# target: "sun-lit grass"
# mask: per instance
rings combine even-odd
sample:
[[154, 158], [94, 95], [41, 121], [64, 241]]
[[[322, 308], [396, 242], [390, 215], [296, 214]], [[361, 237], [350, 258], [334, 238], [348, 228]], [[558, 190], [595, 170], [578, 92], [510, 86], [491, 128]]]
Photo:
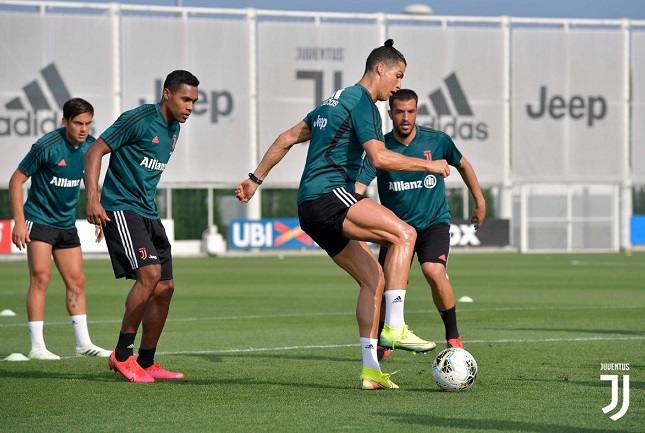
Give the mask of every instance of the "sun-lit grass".
[[[176, 291], [169, 318], [156, 357], [166, 367], [186, 373], [185, 381], [131, 384], [108, 370], [105, 359], [74, 358], [74, 337], [64, 305], [64, 288], [56, 273], [48, 293], [45, 332], [48, 349], [66, 358], [59, 361], [0, 362], [0, 431], [22, 432], [93, 431], [241, 432], [312, 431], [497, 431], [564, 432], [644, 431], [645, 419], [645, 254], [534, 255], [454, 253], [450, 259], [449, 272], [457, 297], [470, 296], [474, 303], [457, 303], [459, 326], [466, 347], [478, 360], [479, 372], [474, 388], [464, 393], [441, 392], [431, 380], [432, 353], [425, 356], [396, 351], [381, 365], [384, 372], [398, 371], [393, 378], [400, 390], [370, 392], [359, 390], [360, 354], [354, 310], [357, 292], [356, 283], [325, 256], [180, 259], [175, 260]], [[86, 267], [90, 332], [95, 343], [107, 348], [115, 346], [129, 282], [113, 278], [108, 260], [87, 260]], [[0, 317], [0, 359], [14, 352], [28, 354], [29, 342], [24, 306], [28, 274], [25, 262], [0, 262], [0, 308], [16, 311], [18, 317]], [[445, 345], [442, 322], [433, 305], [430, 292], [415, 262], [406, 299], [406, 321], [417, 334]], [[624, 417], [614, 422], [601, 410], [611, 399], [610, 382], [600, 381], [600, 374], [630, 374], [630, 408]], [[630, 371], [601, 371], [600, 363], [630, 363]]]

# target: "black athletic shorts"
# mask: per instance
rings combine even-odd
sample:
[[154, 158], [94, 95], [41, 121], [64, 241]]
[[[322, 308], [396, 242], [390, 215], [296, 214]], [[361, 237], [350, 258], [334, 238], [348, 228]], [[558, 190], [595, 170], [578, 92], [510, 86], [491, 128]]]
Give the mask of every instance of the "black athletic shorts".
[[26, 220], [26, 224], [31, 241], [41, 241], [46, 243], [52, 245], [52, 249], [63, 249], [80, 247], [81, 243], [78, 234], [77, 228], [75, 227], [68, 229], [60, 229]]
[[159, 219], [149, 219], [141, 216], [131, 211], [105, 211], [110, 219], [104, 228], [105, 238], [116, 278], [136, 279], [136, 269], [149, 265], [161, 264], [161, 280], [173, 280], [173, 271], [171, 249], [164, 227]]
[[[414, 250], [420, 264], [427, 263], [439, 263], [445, 266], [447, 265], [450, 247], [450, 225], [445, 223], [441, 223], [430, 226], [421, 232], [417, 233], [417, 238]], [[381, 246], [379, 253], [379, 261], [383, 267], [388, 248]]]
[[344, 236], [342, 226], [345, 218], [350, 207], [366, 197], [341, 187], [334, 190], [322, 196], [317, 199], [303, 202], [298, 207], [298, 213], [301, 229], [307, 233], [319, 246], [325, 250], [330, 257], [333, 257], [339, 253], [346, 247], [350, 240]]

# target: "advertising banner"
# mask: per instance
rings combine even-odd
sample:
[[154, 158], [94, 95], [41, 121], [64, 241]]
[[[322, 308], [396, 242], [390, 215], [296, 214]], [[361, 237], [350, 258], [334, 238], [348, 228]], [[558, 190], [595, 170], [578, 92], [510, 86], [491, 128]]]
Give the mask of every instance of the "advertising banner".
[[319, 248], [307, 234], [301, 229], [297, 218], [289, 219], [271, 219], [251, 220], [237, 219], [231, 220], [229, 227], [228, 245], [229, 249], [247, 249], [251, 248], [274, 249], [304, 249]]
[[[75, 224], [77, 228], [83, 254], [91, 253], [100, 253], [107, 254], [108, 252], [105, 239], [98, 243], [96, 242], [95, 227], [91, 224], [84, 220], [77, 220]], [[26, 254], [26, 249], [19, 250], [11, 241], [11, 236], [14, 220], [0, 220], [0, 254], [7, 253], [11, 253]], [[175, 233], [174, 228], [174, 220], [170, 219], [161, 219], [164, 226], [166, 233], [171, 244], [174, 242]]]
[[[258, 42], [259, 60], [258, 67], [259, 99], [259, 154], [263, 155], [278, 135], [301, 121], [317, 104], [337, 90], [357, 83], [363, 75], [366, 60], [371, 50], [383, 44], [384, 40], [378, 40], [378, 26], [362, 24], [319, 24], [283, 22], [259, 22], [258, 27]], [[278, 167], [270, 173], [270, 183], [294, 186], [298, 185], [306, 157], [308, 146], [308, 142], [293, 147]]]
[[466, 219], [453, 218], [450, 229], [450, 234], [451, 238], [450, 243], [450, 247], [502, 247], [511, 245], [510, 238], [510, 220], [490, 218], [486, 219], [483, 225], [479, 230], [475, 230], [474, 226]]
[[626, 114], [624, 107], [624, 61], [623, 34], [616, 30], [571, 30], [519, 29], [512, 32], [512, 177], [515, 182], [620, 182], [624, 177], [624, 122]]
[[2, 62], [0, 69], [0, 152], [2, 162], [0, 166], [0, 187], [8, 185], [9, 179], [31, 147], [42, 135], [62, 126], [63, 105], [69, 98], [80, 97], [91, 103], [95, 110], [92, 134], [96, 135], [113, 121], [113, 73], [112, 63], [111, 22], [108, 17], [22, 14], [0, 14], [0, 55]]
[[[442, 131], [451, 136], [460, 151], [472, 163], [481, 184], [502, 183], [504, 179], [503, 126], [503, 33], [500, 29], [434, 28], [405, 25], [390, 25], [387, 33], [395, 40], [395, 46], [405, 55], [408, 65], [401, 87], [414, 90], [419, 96], [417, 123]], [[463, 184], [462, 177], [454, 170], [446, 180], [447, 184]]]
[[[160, 100], [163, 83], [167, 74], [177, 69], [187, 69], [200, 80], [198, 100], [189, 119], [182, 126], [176, 149], [161, 179], [160, 185], [169, 184], [219, 182], [235, 182], [244, 179], [249, 170], [249, 161], [252, 154], [250, 130], [250, 103], [249, 84], [250, 78], [248, 29], [245, 22], [207, 19], [193, 19], [189, 21], [173, 18], [123, 17], [122, 22], [123, 78], [123, 98], [124, 110], [136, 107], [144, 103], [155, 103]], [[158, 38], [163, 34], [163, 42]]]
[[635, 184], [645, 185], [645, 31], [634, 31], [632, 34], [632, 59], [631, 90], [632, 94], [631, 133], [631, 153], [633, 180]]
[[12, 243], [11, 239], [13, 224], [13, 220], [0, 220], [0, 254], [7, 253], [12, 253]]

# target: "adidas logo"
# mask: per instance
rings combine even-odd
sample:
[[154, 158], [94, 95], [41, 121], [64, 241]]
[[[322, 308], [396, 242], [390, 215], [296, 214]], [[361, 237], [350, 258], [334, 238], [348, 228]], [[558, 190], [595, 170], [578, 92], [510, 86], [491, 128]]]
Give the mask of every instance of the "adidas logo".
[[453, 72], [443, 80], [446, 92], [442, 86], [433, 91], [429, 94], [430, 104], [420, 104], [418, 108], [418, 116], [424, 117], [429, 116], [430, 120], [419, 119], [419, 123], [444, 132], [449, 135], [454, 139], [471, 140], [486, 140], [488, 137], [488, 125], [483, 122], [459, 121], [464, 117], [470, 118], [475, 116], [472, 108], [464, 90], [455, 72]]
[[66, 162], [63, 158], [57, 165], [60, 166], [67, 166]]
[[134, 348], [134, 344], [131, 344], [127, 346], [127, 349], [133, 349]]
[[151, 142], [154, 143], [159, 143], [159, 139], [158, 136], [155, 136], [152, 140]]
[[[42, 81], [37, 78], [22, 87], [26, 102], [20, 97], [16, 97], [7, 102], [3, 107], [10, 112], [23, 111], [23, 116], [0, 116], [0, 136], [40, 136], [53, 130], [57, 127], [60, 115], [55, 110], [61, 110], [65, 102], [70, 99], [71, 95], [54, 63], [51, 63], [39, 72]], [[43, 111], [48, 111], [41, 118], [38, 113]]]
[[77, 325], [78, 323], [74, 320], [72, 320], [71, 324], [73, 325]]
[[392, 302], [392, 304], [397, 303], [403, 302], [402, 301], [402, 300], [401, 296], [397, 296]]
[[446, 262], [446, 258], [445, 254], [442, 254], [442, 255], [438, 257], [438, 259], [444, 262]]
[[363, 348], [367, 349], [374, 349], [374, 346], [372, 344], [369, 344]]

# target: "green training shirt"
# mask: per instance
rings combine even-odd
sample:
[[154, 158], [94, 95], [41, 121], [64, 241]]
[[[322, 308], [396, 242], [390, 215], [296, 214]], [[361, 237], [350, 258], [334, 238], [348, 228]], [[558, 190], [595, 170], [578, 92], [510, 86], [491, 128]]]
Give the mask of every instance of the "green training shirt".
[[21, 171], [31, 178], [31, 184], [24, 207], [25, 219], [40, 224], [60, 229], [69, 229], [74, 228], [76, 219], [75, 214], [76, 206], [80, 196], [80, 185], [84, 175], [84, 156], [87, 149], [96, 139], [92, 136], [88, 135], [87, 139], [77, 147], [73, 146], [66, 138], [66, 129], [62, 127], [43, 136], [33, 145], [28, 153], [18, 166]]
[[[357, 180], [368, 186], [376, 176], [379, 195], [382, 204], [393, 211], [400, 218], [412, 226], [418, 231], [422, 231], [431, 225], [439, 223], [450, 223], [451, 217], [446, 195], [444, 179], [437, 175], [430, 174], [426, 172], [393, 172], [375, 169], [365, 156]], [[450, 166], [461, 167], [461, 154], [450, 137], [442, 132], [425, 127], [416, 125], [416, 136], [409, 145], [404, 145], [397, 140], [392, 132], [385, 135], [385, 142], [386, 148], [406, 156], [432, 160], [438, 160], [445, 159]]]
[[174, 121], [169, 125], [162, 114], [159, 104], [147, 104], [125, 112], [100, 136], [111, 149], [110, 160], [101, 195], [101, 203], [107, 211], [128, 210], [150, 219], [159, 219], [159, 212], [154, 199], [160, 178], [175, 148], [180, 129], [179, 122]]
[[307, 156], [298, 192], [297, 203], [315, 199], [339, 187], [344, 187], [354, 192], [354, 184], [364, 150], [362, 144], [372, 139], [383, 140], [381, 116], [368, 90], [361, 85], [357, 84], [337, 91], [306, 116], [304, 120], [312, 132]]

